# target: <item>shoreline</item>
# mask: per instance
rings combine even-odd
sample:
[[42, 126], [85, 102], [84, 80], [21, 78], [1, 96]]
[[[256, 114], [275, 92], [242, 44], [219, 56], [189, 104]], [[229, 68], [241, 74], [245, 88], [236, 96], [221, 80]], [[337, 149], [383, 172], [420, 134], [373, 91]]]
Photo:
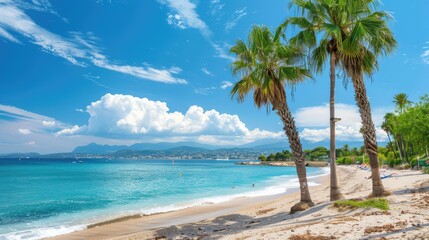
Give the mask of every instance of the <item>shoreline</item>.
[[[292, 236], [296, 236], [300, 239], [313, 239], [310, 237], [320, 237], [316, 239], [381, 239], [425, 239], [429, 234], [429, 175], [424, 174], [420, 171], [406, 170], [388, 170], [396, 173], [394, 176], [384, 179], [382, 184], [393, 194], [386, 197], [391, 209], [386, 211], [370, 208], [349, 209], [344, 211], [334, 208], [329, 200], [329, 175], [318, 177], [317, 181], [322, 184], [310, 188], [311, 196], [315, 206], [305, 211], [290, 215], [289, 211], [291, 206], [299, 201], [299, 192], [289, 192], [276, 196], [236, 199], [228, 202], [191, 208], [112, 223], [106, 225], [58, 236], [50, 239], [104, 239], [127, 240], [154, 239], [279, 239], [287, 239]], [[372, 186], [371, 181], [366, 179], [369, 171], [362, 170], [354, 166], [338, 166], [337, 172], [340, 184], [340, 189], [346, 199], [355, 199], [366, 198], [371, 191]]]
[[[87, 225], [85, 229], [51, 237], [44, 239], [111, 239], [124, 236], [142, 231], [148, 231], [159, 228], [191, 223], [213, 218], [265, 203], [275, 202], [286, 197], [289, 198], [299, 193], [299, 187], [287, 188], [284, 193], [259, 196], [243, 197], [234, 198], [223, 202], [187, 207], [180, 209], [144, 215], [145, 214], [134, 214], [115, 218]], [[313, 176], [309, 176], [309, 181], [318, 185], [309, 188], [315, 188], [329, 183], [329, 175], [327, 171], [326, 173], [320, 174]]]

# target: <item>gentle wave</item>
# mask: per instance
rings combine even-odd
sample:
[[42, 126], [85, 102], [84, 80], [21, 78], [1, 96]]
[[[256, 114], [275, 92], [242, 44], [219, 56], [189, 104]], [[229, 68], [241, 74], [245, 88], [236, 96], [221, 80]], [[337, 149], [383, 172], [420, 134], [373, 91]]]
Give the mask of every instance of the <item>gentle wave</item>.
[[[297, 177], [289, 175], [279, 176], [271, 177], [263, 182], [264, 183], [269, 185], [261, 189], [223, 196], [216, 196], [196, 199], [196, 200], [162, 206], [141, 209], [114, 214], [115, 216], [110, 215], [108, 218], [104, 217], [99, 219], [95, 219], [95, 222], [69, 226], [65, 225], [55, 227], [37, 228], [29, 230], [19, 231], [11, 233], [0, 235], [0, 239], [16, 240], [21, 239], [26, 239], [31, 240], [52, 237], [86, 229], [90, 225], [113, 219], [139, 214], [143, 216], [164, 213], [194, 207], [221, 203], [240, 198], [267, 196], [281, 194], [293, 189], [299, 189], [299, 182]], [[315, 175], [308, 176], [307, 179], [315, 179], [329, 174], [329, 168], [321, 168], [322, 173]], [[316, 186], [321, 184], [315, 182], [309, 181], [308, 186]]]
[[87, 225], [77, 225], [75, 226], [64, 226], [45, 228], [37, 228], [29, 230], [22, 231], [18, 231], [13, 233], [7, 234], [2, 234], [0, 235], [0, 239], [15, 240], [20, 240], [24, 239], [29, 240], [33, 240], [47, 238], [65, 234], [86, 229]]

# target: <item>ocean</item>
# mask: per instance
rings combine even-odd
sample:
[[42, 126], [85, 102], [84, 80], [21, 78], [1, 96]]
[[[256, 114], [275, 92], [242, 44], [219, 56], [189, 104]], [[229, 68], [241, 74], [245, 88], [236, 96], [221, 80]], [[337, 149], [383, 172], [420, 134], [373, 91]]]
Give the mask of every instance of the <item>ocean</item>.
[[[120, 217], [137, 214], [153, 214], [202, 205], [218, 203], [241, 197], [249, 197], [279, 194], [298, 186], [295, 167], [250, 166], [236, 165], [236, 161], [196, 160], [174, 160], [174, 165], [172, 160], [98, 159], [0, 159], [0, 239], [37, 239], [54, 236], [84, 229], [88, 225]], [[327, 168], [307, 168], [310, 185], [316, 185], [311, 179], [328, 173]]]

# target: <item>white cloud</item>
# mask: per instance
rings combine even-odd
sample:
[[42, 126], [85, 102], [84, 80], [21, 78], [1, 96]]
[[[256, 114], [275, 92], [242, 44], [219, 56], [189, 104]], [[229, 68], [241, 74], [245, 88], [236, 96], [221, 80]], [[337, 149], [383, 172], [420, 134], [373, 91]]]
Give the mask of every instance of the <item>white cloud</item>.
[[[309, 141], [316, 142], [327, 140], [329, 140], [330, 135], [329, 124], [329, 104], [324, 105], [300, 108], [299, 110], [294, 114], [297, 126], [303, 128], [300, 134], [301, 138]], [[339, 103], [335, 103], [336, 111], [336, 117], [341, 118], [341, 121], [337, 122], [336, 127], [336, 138], [340, 141], [363, 141], [362, 134], [359, 132], [362, 125], [360, 116], [357, 106]], [[392, 109], [379, 108], [373, 110], [372, 113], [373, 120], [376, 127], [377, 140], [382, 142], [387, 140], [387, 135], [379, 126], [383, 120], [384, 114], [390, 111]]]
[[246, 7], [243, 8], [239, 10], [236, 10], [233, 15], [231, 20], [228, 21], [225, 25], [225, 31], [228, 31], [234, 28], [237, 24], [240, 19], [247, 15], [246, 8]]
[[62, 152], [67, 152], [72, 151], [75, 147], [95, 142], [100, 144], [119, 145], [131, 145], [140, 141], [125, 139], [120, 140], [103, 138], [87, 135], [58, 135], [57, 132], [69, 128], [69, 132], [76, 131], [76, 127], [71, 126], [53, 118], [45, 116], [15, 107], [10, 106], [0, 105], [0, 134], [0, 153], [31, 152], [45, 153]]
[[17, 119], [32, 121], [42, 123], [40, 122], [47, 121], [51, 121], [54, 119], [45, 116], [30, 112], [16, 107], [5, 105], [0, 104], [0, 115], [7, 116], [12, 118]]
[[215, 56], [217, 57], [225, 59], [230, 61], [234, 61], [236, 59], [230, 55], [229, 54], [229, 49], [232, 47], [229, 45], [224, 43], [222, 46], [219, 44], [215, 43], [211, 43], [213, 48], [215, 49], [217, 55]]
[[72, 135], [78, 133], [81, 128], [79, 126], [75, 125], [69, 128], [66, 128], [61, 130], [56, 133], [56, 136], [65, 135]]
[[[182, 29], [191, 28], [198, 29], [204, 37], [210, 44], [214, 48], [217, 57], [229, 60], [231, 61], [235, 59], [228, 55], [228, 51], [225, 49], [230, 47], [225, 44], [224, 43], [222, 47], [220, 44], [214, 42], [211, 37], [212, 33], [210, 29], [205, 22], [201, 19], [196, 11], [196, 5], [188, 0], [159, 0], [160, 3], [168, 6], [173, 12], [173, 13], [168, 14], [167, 20], [168, 24], [173, 25], [177, 27]], [[218, 6], [214, 8], [220, 9], [224, 8], [220, 1], [212, 0], [211, 2], [211, 6]], [[241, 14], [245, 14], [243, 8]]]
[[31, 133], [32, 132], [28, 129], [25, 129], [19, 128], [18, 131], [20, 134], [26, 135]]
[[177, 74], [181, 72], [181, 68], [175, 67], [168, 69], [162, 69], [162, 70], [150, 67], [145, 68], [141, 67], [129, 66], [125, 65], [125, 66], [111, 64], [104, 60], [94, 59], [93, 61], [94, 65], [111, 70], [127, 74], [141, 78], [150, 80], [160, 82], [171, 84], [186, 84], [187, 82], [186, 80], [174, 77], [173, 74]]
[[216, 87], [207, 87], [205, 88], [200, 88], [194, 89], [194, 92], [198, 94], [205, 95], [207, 96], [208, 95], [212, 93], [214, 93], [212, 92], [218, 88]]
[[0, 27], [0, 36], [1, 36], [8, 40], [16, 43], [20, 43], [20, 41], [13, 36], [4, 29]]
[[56, 125], [56, 122], [54, 121], [42, 121], [42, 123], [43, 125], [48, 127], [52, 127]]
[[[51, 32], [40, 26], [29, 17], [21, 8], [29, 8], [19, 2], [4, 0], [0, 2], [0, 36], [12, 42], [20, 42], [10, 32], [18, 33], [28, 39], [34, 44], [39, 46], [45, 51], [49, 53], [63, 58], [75, 65], [84, 67], [91, 63], [102, 68], [131, 75], [143, 79], [167, 83], [187, 83], [182, 79], [172, 76], [178, 73], [177, 68], [165, 69], [158, 69], [150, 67], [147, 68], [139, 66], [117, 65], [111, 64], [105, 55], [104, 56], [96, 45], [97, 38], [91, 33], [84, 34], [76, 32], [71, 32], [72, 38], [68, 39]], [[33, 5], [35, 10], [50, 8], [49, 1], [33, 1]], [[30, 3], [25, 3], [26, 6]]]
[[178, 27], [183, 29], [188, 28], [192, 28], [197, 29], [207, 38], [209, 38], [211, 34], [211, 31], [203, 20], [201, 20], [196, 10], [196, 5], [188, 0], [160, 0], [161, 3], [167, 5], [174, 13], [169, 14], [167, 20], [170, 25], [174, 25]]
[[225, 90], [225, 89], [230, 87], [233, 86], [233, 83], [228, 81], [223, 81], [221, 86], [219, 87], [221, 88]]
[[113, 94], [106, 94], [99, 100], [90, 104], [86, 109], [90, 116], [87, 125], [79, 127], [74, 125], [72, 128], [60, 130], [57, 135], [76, 134], [86, 134], [114, 138], [137, 138], [141, 139], [160, 138], [168, 139], [176, 137], [182, 137], [195, 140], [202, 139], [214, 139], [226, 141], [235, 145], [250, 142], [258, 139], [269, 138], [277, 138], [283, 136], [282, 132], [276, 133], [258, 129], [249, 130], [237, 115], [223, 114], [215, 110], [205, 110], [199, 106], [193, 105], [184, 113], [170, 111], [166, 102], [154, 101], [144, 98], [140, 98], [127, 95]]
[[167, 21], [169, 25], [173, 25], [181, 29], [185, 29], [186, 27], [185, 23], [182, 21], [182, 17], [178, 14], [169, 14], [167, 20]]
[[204, 67], [204, 68], [201, 69], [201, 71], [207, 75], [212, 76], [214, 75], [208, 70], [208, 69]]
[[219, 0], [211, 0], [210, 3], [210, 15], [214, 17], [219, 18], [223, 15], [223, 11], [222, 11], [225, 5], [224, 3], [223, 3]]

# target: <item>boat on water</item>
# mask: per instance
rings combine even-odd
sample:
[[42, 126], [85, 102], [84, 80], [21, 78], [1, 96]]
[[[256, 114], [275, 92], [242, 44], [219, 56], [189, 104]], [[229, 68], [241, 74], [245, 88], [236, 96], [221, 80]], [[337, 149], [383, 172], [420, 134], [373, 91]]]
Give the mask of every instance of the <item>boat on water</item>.
[[225, 158], [217, 158], [214, 160], [219, 161], [229, 161], [229, 159], [227, 155]]

